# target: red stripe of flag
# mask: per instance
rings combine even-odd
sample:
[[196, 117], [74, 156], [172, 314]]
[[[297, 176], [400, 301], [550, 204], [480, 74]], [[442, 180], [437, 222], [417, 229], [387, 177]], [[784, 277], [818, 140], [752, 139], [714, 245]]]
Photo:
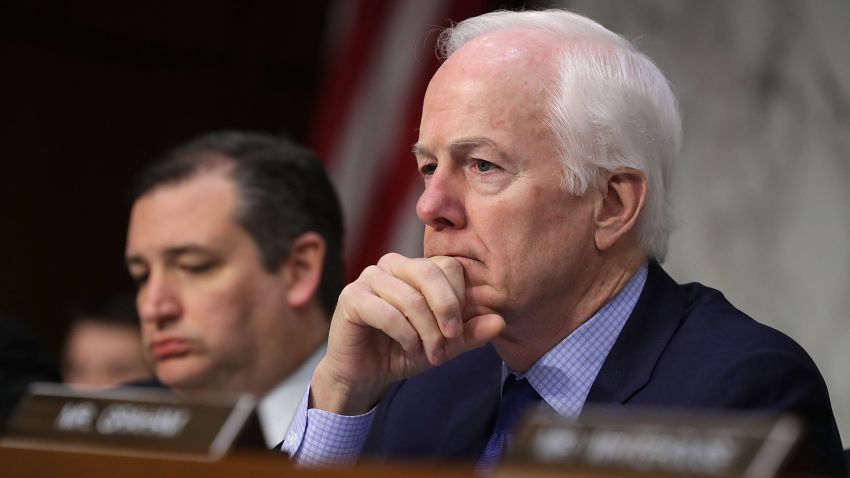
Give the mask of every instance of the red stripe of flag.
[[340, 138], [359, 84], [363, 79], [377, 49], [377, 44], [388, 14], [390, 0], [359, 0], [354, 10], [356, 17], [347, 37], [340, 39], [340, 44], [331, 50], [337, 54], [326, 63], [330, 69], [323, 82], [320, 99], [311, 129], [310, 145], [327, 167], [331, 166], [332, 162], [340, 159], [331, 157]]
[[[350, 278], [354, 278], [368, 265], [375, 264], [382, 254], [388, 252], [389, 242], [399, 224], [402, 215], [414, 213], [401, 208], [406, 205], [406, 199], [419, 177], [410, 149], [411, 145], [417, 141], [417, 131], [421, 115], [423, 97], [430, 78], [437, 69], [438, 63], [433, 53], [423, 62], [421, 73], [418, 77], [416, 87], [411, 89], [411, 94], [406, 105], [404, 134], [398, 138], [391, 157], [386, 158], [388, 174], [384, 175], [384, 182], [374, 190], [368, 211], [366, 224], [361, 229], [362, 237], [349, 239], [357, 241], [348, 262]], [[449, 20], [458, 21], [482, 13], [485, 7], [483, 0], [456, 0], [450, 5]], [[425, 53], [432, 52], [436, 35], [429, 39], [431, 49]], [[364, 171], [364, 174], [375, 174], [375, 171]]]

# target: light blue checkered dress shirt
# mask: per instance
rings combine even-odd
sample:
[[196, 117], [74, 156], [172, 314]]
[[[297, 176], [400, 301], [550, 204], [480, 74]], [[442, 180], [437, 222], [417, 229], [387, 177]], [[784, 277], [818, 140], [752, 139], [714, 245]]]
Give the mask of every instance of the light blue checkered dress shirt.
[[[574, 419], [578, 417], [591, 387], [606, 358], [636, 303], [645, 284], [648, 268], [645, 263], [615, 297], [578, 328], [543, 356], [524, 375], [547, 404], [564, 417]], [[304, 397], [282, 444], [282, 450], [288, 452], [297, 465], [345, 465], [355, 463], [361, 451], [375, 415], [374, 409], [365, 414], [356, 416], [342, 416], [320, 410], [307, 408], [309, 389]], [[511, 372], [503, 363], [503, 379]]]

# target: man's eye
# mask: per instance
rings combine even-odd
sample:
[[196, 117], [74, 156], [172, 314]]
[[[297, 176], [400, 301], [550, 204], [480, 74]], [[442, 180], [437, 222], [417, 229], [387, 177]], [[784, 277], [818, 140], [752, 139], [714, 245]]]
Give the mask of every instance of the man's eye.
[[149, 269], [146, 265], [141, 263], [137, 261], [131, 261], [127, 263], [127, 271], [131, 279], [137, 287], [141, 286], [147, 281], [149, 273]]
[[474, 165], [478, 172], [487, 172], [496, 168], [495, 164], [485, 160], [477, 159]]
[[433, 175], [436, 170], [438, 164], [434, 163], [429, 163], [424, 165], [420, 168], [420, 170], [421, 174], [427, 176]]
[[204, 263], [200, 264], [186, 264], [180, 265], [180, 269], [191, 274], [200, 274], [204, 273], [208, 271], [213, 267], [214, 263]]
[[131, 279], [136, 285], [136, 286], [140, 286], [142, 285], [147, 281], [148, 275], [145, 271], [145, 273], [132, 273], [131, 271], [130, 275]]

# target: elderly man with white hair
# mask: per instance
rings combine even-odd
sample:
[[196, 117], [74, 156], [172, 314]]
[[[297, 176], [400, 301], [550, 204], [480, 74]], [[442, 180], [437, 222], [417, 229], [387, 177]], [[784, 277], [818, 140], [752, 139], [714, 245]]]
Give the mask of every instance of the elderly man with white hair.
[[841, 446], [824, 381], [806, 352], [785, 335], [756, 322], [732, 306], [719, 292], [698, 284], [677, 285], [661, 268], [673, 222], [669, 192], [673, 164], [681, 142], [681, 123], [674, 94], [661, 71], [626, 40], [589, 19], [566, 11], [491, 12], [459, 23], [440, 37], [445, 60], [426, 89], [418, 142], [412, 147], [425, 187], [416, 209], [425, 226], [423, 259], [388, 254], [343, 290], [333, 317], [327, 353], [315, 370], [310, 389], [281, 447], [302, 464], [353, 462], [361, 454], [397, 458], [474, 460], [487, 467], [497, 461], [509, 440], [513, 410], [540, 400], [564, 417], [578, 419], [586, 404], [754, 410], [797, 413], [809, 424], [810, 461], [822, 472], [844, 473]]

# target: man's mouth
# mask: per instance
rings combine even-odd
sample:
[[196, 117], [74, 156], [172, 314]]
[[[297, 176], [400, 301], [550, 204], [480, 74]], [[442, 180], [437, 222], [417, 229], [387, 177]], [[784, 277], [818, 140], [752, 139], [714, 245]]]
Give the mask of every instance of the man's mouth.
[[167, 339], [163, 339], [152, 342], [149, 347], [154, 358], [159, 361], [166, 360], [183, 356], [189, 353], [190, 349], [188, 341], [182, 339], [172, 338]]
[[452, 257], [459, 261], [464, 267], [475, 265], [482, 265], [482, 262], [472, 257], [460, 255], [451, 255], [448, 257]]
[[462, 262], [470, 263], [482, 264], [482, 261], [478, 259], [476, 255], [469, 253], [457, 251], [458, 252], [448, 252], [442, 251], [437, 253], [427, 253], [425, 257], [429, 257], [442, 256], [451, 257], [458, 260]]

